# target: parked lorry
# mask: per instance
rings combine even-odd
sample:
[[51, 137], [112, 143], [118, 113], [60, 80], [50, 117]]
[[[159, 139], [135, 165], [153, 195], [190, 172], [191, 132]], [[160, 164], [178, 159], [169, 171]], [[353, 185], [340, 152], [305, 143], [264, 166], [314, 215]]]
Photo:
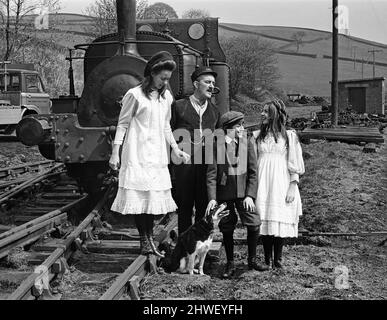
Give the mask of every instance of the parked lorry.
[[25, 116], [33, 114], [45, 114], [50, 113], [52, 104], [48, 93], [46, 93], [43, 83], [37, 71], [34, 70], [33, 64], [20, 64], [0, 63], [0, 133], [5, 134], [12, 134], [16, 127], [16, 124]]

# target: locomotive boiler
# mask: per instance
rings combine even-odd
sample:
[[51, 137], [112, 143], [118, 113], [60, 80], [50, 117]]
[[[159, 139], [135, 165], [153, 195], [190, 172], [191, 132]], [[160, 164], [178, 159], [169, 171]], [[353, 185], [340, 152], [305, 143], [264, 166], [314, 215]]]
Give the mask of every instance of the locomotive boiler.
[[[229, 93], [229, 67], [226, 63], [224, 54], [218, 40], [218, 18], [194, 19], [183, 19], [141, 20], [136, 22], [136, 0], [117, 0], [117, 18], [118, 32], [99, 37], [90, 43], [76, 45], [75, 50], [84, 50], [84, 88], [80, 98], [74, 95], [73, 80], [70, 76], [70, 95], [53, 100], [52, 113], [35, 115], [22, 119], [17, 126], [17, 135], [21, 142], [29, 146], [38, 145], [41, 153], [46, 158], [65, 163], [70, 175], [78, 179], [79, 183], [89, 192], [97, 192], [108, 167], [112, 142], [121, 107], [120, 101], [126, 91], [140, 83], [147, 60], [155, 53], [162, 50], [170, 52], [174, 58], [177, 68], [170, 80], [170, 88], [176, 100], [193, 94], [193, 88], [190, 77], [196, 67], [204, 65], [213, 68], [218, 74], [216, 86], [220, 89], [220, 93], [213, 98], [221, 113], [228, 111], [230, 102]], [[69, 75], [72, 73], [70, 56]]]

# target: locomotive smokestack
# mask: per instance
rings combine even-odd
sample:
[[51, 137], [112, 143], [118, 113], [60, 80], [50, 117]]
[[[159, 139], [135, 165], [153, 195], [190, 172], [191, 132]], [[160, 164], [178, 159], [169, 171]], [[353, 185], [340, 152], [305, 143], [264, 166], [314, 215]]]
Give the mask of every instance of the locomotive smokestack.
[[[117, 8], [117, 20], [118, 32], [119, 40], [132, 41], [136, 41], [136, 0], [116, 0]], [[139, 56], [136, 43], [125, 43], [122, 50], [120, 51], [121, 55], [135, 55]]]

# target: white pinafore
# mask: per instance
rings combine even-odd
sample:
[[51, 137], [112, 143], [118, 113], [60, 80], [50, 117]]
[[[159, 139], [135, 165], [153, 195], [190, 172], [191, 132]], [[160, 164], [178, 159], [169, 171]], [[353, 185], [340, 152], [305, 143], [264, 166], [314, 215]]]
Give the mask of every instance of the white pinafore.
[[156, 90], [152, 92], [150, 99], [145, 96], [140, 86], [129, 90], [124, 97], [114, 144], [123, 144], [121, 158], [121, 164], [119, 172], [119, 186], [117, 195], [112, 205], [111, 210], [125, 214], [164, 214], [175, 211], [177, 207], [171, 195], [171, 181], [168, 166], [168, 152], [169, 148], [167, 141], [171, 144], [175, 143], [171, 131], [170, 125], [172, 97], [171, 93], [167, 90], [163, 99]]
[[[302, 205], [299, 191], [297, 185], [294, 202], [288, 203], [285, 201], [290, 182], [294, 180], [298, 181], [299, 175], [304, 173], [304, 165], [301, 147], [296, 134], [294, 131], [288, 130], [287, 133], [289, 141], [289, 150], [287, 150], [284, 137], [279, 137], [276, 144], [274, 137], [270, 134], [265, 137], [264, 141], [257, 141], [258, 153], [258, 190], [256, 200], [256, 206], [261, 218], [260, 235], [273, 235], [277, 237], [297, 237], [299, 217], [302, 213]], [[255, 132], [253, 135], [258, 136], [259, 132]]]

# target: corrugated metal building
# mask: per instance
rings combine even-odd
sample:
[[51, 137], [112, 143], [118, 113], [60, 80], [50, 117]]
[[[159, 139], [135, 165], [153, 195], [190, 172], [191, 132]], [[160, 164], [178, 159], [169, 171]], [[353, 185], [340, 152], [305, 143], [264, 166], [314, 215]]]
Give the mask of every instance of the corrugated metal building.
[[349, 107], [354, 110], [361, 113], [380, 114], [384, 114], [385, 110], [386, 93], [385, 88], [385, 77], [379, 77], [377, 78], [345, 80], [338, 81], [339, 91], [339, 110], [343, 110]]

